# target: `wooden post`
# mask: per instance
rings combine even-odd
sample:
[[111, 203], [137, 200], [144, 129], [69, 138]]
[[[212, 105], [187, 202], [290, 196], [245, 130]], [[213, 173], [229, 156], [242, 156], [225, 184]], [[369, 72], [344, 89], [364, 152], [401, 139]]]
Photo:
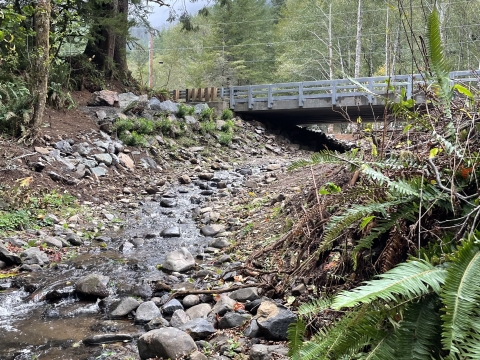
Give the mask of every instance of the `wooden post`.
[[205, 89], [202, 88], [198, 89], [198, 101], [201, 102], [203, 101], [204, 95], [204, 90]]
[[191, 88], [191, 95], [189, 101], [195, 101], [195, 100], [197, 96], [197, 89], [193, 88], [192, 90]]
[[180, 91], [178, 90], [173, 90], [173, 100], [178, 101], [180, 96]]
[[211, 95], [210, 88], [209, 89], [208, 87], [204, 89], [205, 102], [209, 102], [210, 100]]
[[212, 87], [211, 90], [211, 99], [212, 103], [214, 101], [216, 101], [217, 95], [217, 90], [219, 90], [215, 87]]

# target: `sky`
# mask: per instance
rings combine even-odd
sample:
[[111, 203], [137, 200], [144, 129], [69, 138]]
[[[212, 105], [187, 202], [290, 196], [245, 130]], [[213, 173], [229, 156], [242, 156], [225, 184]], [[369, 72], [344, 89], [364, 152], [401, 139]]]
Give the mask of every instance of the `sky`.
[[[155, 4], [153, 6], [153, 11], [149, 18], [150, 22], [154, 28], [159, 29], [170, 26], [171, 23], [167, 22], [169, 15], [169, 7], [161, 7]], [[213, 3], [212, 1], [204, 0], [200, 0], [193, 2], [185, 0], [185, 2], [181, 1], [177, 1], [173, 2], [172, 6], [176, 9], [180, 14], [184, 4], [188, 12], [193, 15], [197, 14], [198, 10], [199, 10], [205, 6]]]

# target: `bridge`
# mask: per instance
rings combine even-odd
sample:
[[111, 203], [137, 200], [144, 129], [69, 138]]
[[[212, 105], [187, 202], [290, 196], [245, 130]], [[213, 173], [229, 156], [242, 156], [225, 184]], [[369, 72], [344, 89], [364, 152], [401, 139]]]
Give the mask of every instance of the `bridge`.
[[[353, 122], [360, 116], [363, 121], [371, 121], [383, 117], [385, 109], [385, 96], [392, 101], [399, 101], [413, 98], [417, 104], [425, 104], [424, 85], [429, 83], [424, 75], [420, 74], [404, 75], [356, 78], [352, 80], [348, 79], [342, 79], [258, 85], [236, 86], [225, 88], [190, 89], [183, 91], [173, 91], [171, 95], [176, 100], [183, 98], [187, 102], [215, 102], [219, 100], [227, 101], [227, 106], [237, 114], [256, 119], [267, 119], [282, 122], [301, 124], [344, 122], [348, 116]], [[470, 71], [452, 71], [449, 75], [452, 83], [460, 83], [467, 87], [480, 81], [480, 70]]]

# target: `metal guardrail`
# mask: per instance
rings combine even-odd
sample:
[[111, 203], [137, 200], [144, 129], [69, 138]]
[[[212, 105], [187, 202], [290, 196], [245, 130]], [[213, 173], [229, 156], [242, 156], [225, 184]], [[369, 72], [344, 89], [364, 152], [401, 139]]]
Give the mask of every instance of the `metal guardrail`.
[[[229, 99], [230, 108], [234, 109], [236, 104], [248, 103], [248, 109], [253, 109], [255, 102], [266, 102], [269, 108], [273, 107], [274, 101], [285, 100], [293, 100], [298, 101], [298, 106], [302, 107], [306, 99], [330, 99], [332, 105], [336, 105], [339, 97], [346, 97], [365, 96], [370, 104], [373, 102], [374, 94], [383, 95], [390, 93], [398, 94], [403, 88], [407, 99], [412, 98], [415, 86], [425, 84], [425, 77], [419, 73], [412, 75], [404, 75], [355, 78], [353, 83], [350, 79], [342, 79], [315, 81], [239, 86], [235, 86], [228, 88], [217, 88], [193, 89], [171, 92], [178, 95], [175, 99], [182, 98], [187, 101], [212, 101], [217, 98]], [[457, 82], [468, 83], [478, 83], [480, 78], [480, 70], [456, 71], [449, 74], [452, 84]], [[202, 98], [204, 93], [209, 94], [208, 99]]]

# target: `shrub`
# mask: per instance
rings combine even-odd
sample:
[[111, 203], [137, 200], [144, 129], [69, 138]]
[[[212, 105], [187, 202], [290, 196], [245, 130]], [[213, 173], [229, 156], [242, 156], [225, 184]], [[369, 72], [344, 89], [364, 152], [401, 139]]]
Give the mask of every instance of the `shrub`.
[[187, 115], [193, 115], [195, 111], [195, 108], [184, 104], [180, 104], [180, 105], [178, 108], [177, 114], [176, 114], [178, 118], [183, 118]]
[[171, 121], [171, 120], [164, 118], [160, 120], [156, 122], [155, 121], [155, 126], [157, 130], [158, 130], [163, 134], [165, 135], [170, 134], [172, 133], [173, 125]]
[[134, 127], [134, 123], [133, 120], [129, 119], [120, 119], [115, 122], [114, 129], [115, 130], [120, 134], [121, 134], [126, 131], [132, 131]]
[[208, 120], [210, 121], [203, 122], [201, 123], [201, 127], [200, 131], [204, 134], [209, 133], [213, 134], [216, 130], [216, 124], [214, 121]]
[[145, 118], [141, 118], [136, 120], [135, 129], [136, 130], [138, 134], [150, 135], [150, 134], [154, 133], [155, 129], [155, 123], [153, 120], [143, 119]]
[[233, 132], [234, 128], [234, 122], [232, 120], [227, 120], [224, 125], [223, 123], [222, 130], [223, 132], [229, 133]]
[[218, 142], [223, 145], [227, 145], [231, 143], [232, 139], [232, 135], [231, 133], [223, 132], [219, 134]]
[[231, 120], [233, 117], [233, 112], [229, 109], [224, 109], [222, 112], [221, 118], [226, 121]]
[[215, 112], [213, 108], [204, 108], [201, 113], [200, 116], [200, 121], [210, 121], [214, 119], [214, 116]]
[[140, 134], [138, 134], [138, 133], [134, 131], [130, 133], [129, 132], [125, 132], [120, 135], [120, 140], [125, 144], [129, 146], [146, 145], [146, 141], [144, 137]]

